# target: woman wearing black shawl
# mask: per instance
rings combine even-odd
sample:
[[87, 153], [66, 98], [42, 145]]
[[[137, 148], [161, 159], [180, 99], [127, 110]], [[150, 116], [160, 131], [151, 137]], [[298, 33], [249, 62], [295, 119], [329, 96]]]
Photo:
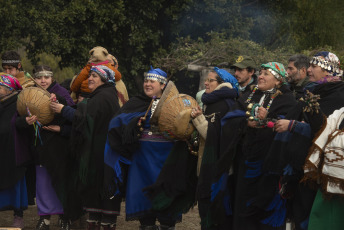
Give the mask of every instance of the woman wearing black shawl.
[[[29, 146], [28, 147], [33, 149], [36, 174], [36, 200], [38, 212], [40, 218], [35, 229], [44, 229], [49, 227], [51, 215], [59, 214], [61, 219], [61, 229], [69, 229], [69, 218], [63, 215], [63, 206], [65, 194], [65, 184], [68, 173], [68, 167], [66, 163], [67, 156], [69, 155], [68, 144], [71, 127], [71, 123], [68, 123], [65, 119], [58, 115], [56, 115], [52, 121], [40, 130], [39, 140]], [[74, 105], [74, 104], [67, 90], [62, 87], [54, 80], [52, 70], [49, 66], [43, 65], [34, 66], [33, 73], [36, 84], [56, 97], [61, 104], [68, 105]], [[26, 116], [22, 117], [19, 117], [17, 121], [17, 128], [31, 127], [31, 125], [26, 122]]]
[[215, 173], [216, 162], [219, 158], [219, 145], [221, 130], [221, 120], [222, 118], [234, 104], [239, 92], [236, 87], [237, 80], [229, 73], [222, 69], [215, 67], [213, 71], [209, 72], [208, 77], [205, 82], [205, 92], [202, 97], [203, 107], [203, 111], [199, 108], [193, 108], [191, 115], [193, 119], [193, 123], [198, 131], [200, 136], [198, 158], [197, 175], [199, 176], [197, 190], [197, 196], [199, 213], [201, 218], [201, 223], [202, 229], [209, 229], [207, 226], [207, 218], [210, 205], [211, 184]]
[[[144, 95], [137, 96], [130, 99], [121, 109], [119, 114], [112, 119], [109, 128], [108, 140], [105, 151], [105, 191], [111, 196], [120, 197], [125, 195], [126, 203], [126, 220], [139, 220], [141, 225], [140, 229], [144, 230], [167, 229], [174, 229], [177, 218], [166, 215], [152, 210], [153, 205], [142, 190], [147, 187], [155, 183], [168, 156], [175, 145], [175, 141], [168, 139], [154, 127], [150, 124], [150, 120], [158, 104], [164, 88], [167, 82], [167, 74], [160, 69], [155, 69], [151, 68], [145, 77], [143, 87], [144, 91]], [[160, 223], [160, 227], [156, 226], [157, 218]]]
[[[33, 125], [38, 118], [35, 115], [31, 116], [16, 116], [16, 130], [15, 128], [16, 143], [20, 143], [20, 147], [16, 146], [17, 148], [16, 152], [19, 160], [16, 162], [27, 165], [31, 161], [35, 163], [35, 176], [36, 200], [38, 212], [40, 218], [36, 227], [38, 229], [43, 229], [50, 226], [50, 215], [59, 214], [61, 219], [61, 229], [68, 228], [69, 224], [68, 218], [63, 217], [63, 207], [62, 203], [64, 195], [64, 184], [67, 173], [66, 158], [68, 155], [68, 138], [71, 125], [66, 120], [59, 116], [55, 116], [53, 121], [39, 129], [39, 134], [35, 141], [34, 134]], [[36, 84], [50, 93], [56, 94], [60, 102], [66, 105], [73, 105], [74, 104], [67, 90], [63, 88], [54, 80], [52, 69], [48, 66], [40, 65], [35, 67], [33, 71]], [[24, 152], [22, 146], [24, 146]]]
[[[289, 109], [295, 105], [296, 103], [292, 93], [284, 83], [286, 73], [283, 65], [276, 62], [269, 62], [269, 63], [261, 65], [262, 69], [258, 79], [258, 85], [250, 92], [239, 98], [236, 108], [225, 115], [222, 121], [223, 126], [222, 131], [220, 150], [221, 156], [217, 167], [218, 171], [216, 175], [217, 181], [212, 186], [212, 219], [216, 224], [220, 224], [226, 218], [230, 218], [233, 214], [233, 229], [283, 229], [285, 222], [284, 214], [285, 212], [285, 204], [279, 193], [278, 185], [279, 177], [262, 170], [265, 159], [269, 151], [270, 146], [273, 141], [275, 134], [274, 130], [270, 128], [272, 122], [286, 115]], [[245, 112], [249, 117], [247, 122]], [[228, 177], [229, 173], [234, 174]]]
[[113, 225], [116, 221], [119, 209], [118, 204], [115, 200], [103, 199], [102, 195], [104, 164], [104, 150], [109, 122], [119, 108], [116, 90], [114, 84], [114, 72], [110, 69], [104, 66], [92, 66], [89, 78], [89, 88], [92, 92], [89, 98], [84, 100], [77, 105], [77, 109], [54, 102], [51, 103], [51, 108], [57, 113], [61, 113], [62, 117], [73, 122], [72, 126], [71, 141], [72, 148], [71, 151], [71, 163], [72, 171], [70, 177], [69, 193], [74, 191], [75, 195], [67, 197], [67, 205], [71, 206], [65, 212], [78, 218], [77, 214], [81, 215], [81, 212], [77, 213], [77, 205], [79, 201], [84, 208], [89, 214], [89, 218], [87, 221], [88, 229], [100, 229], [100, 222], [104, 229], [112, 229]]
[[15, 115], [17, 108], [16, 104], [17, 100], [18, 91], [22, 89], [18, 80], [9, 74], [4, 73], [0, 73], [0, 137], [1, 149], [0, 153], [1, 157], [0, 166], [1, 177], [0, 184], [0, 210], [14, 210], [14, 222], [13, 227], [20, 228], [24, 228], [23, 214], [23, 210], [27, 209], [28, 202], [25, 179], [25, 167], [17, 167], [16, 163], [15, 146], [14, 133], [11, 124], [12, 117]]

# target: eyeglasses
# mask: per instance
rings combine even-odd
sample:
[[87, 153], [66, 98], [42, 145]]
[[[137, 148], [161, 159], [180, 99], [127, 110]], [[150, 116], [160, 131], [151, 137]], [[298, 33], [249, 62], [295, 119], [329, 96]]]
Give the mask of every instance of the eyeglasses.
[[215, 81], [217, 81], [217, 79], [206, 79], [205, 82], [207, 82], [211, 83]]

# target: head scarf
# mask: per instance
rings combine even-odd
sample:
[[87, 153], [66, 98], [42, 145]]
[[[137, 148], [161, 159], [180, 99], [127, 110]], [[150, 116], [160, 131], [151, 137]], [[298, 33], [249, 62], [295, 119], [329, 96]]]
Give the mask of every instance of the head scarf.
[[105, 66], [101, 65], [97, 65], [99, 66], [92, 66], [90, 72], [92, 71], [97, 73], [101, 78], [107, 82], [114, 84], [115, 84], [115, 72], [109, 68]]
[[340, 68], [340, 62], [337, 56], [334, 54], [330, 52], [326, 51], [322, 51], [313, 56], [313, 57], [310, 62], [310, 64], [318, 65], [319, 66], [326, 71], [330, 73], [334, 76], [341, 76], [343, 75], [343, 71]]
[[167, 73], [162, 70], [158, 68], [154, 69], [153, 69], [152, 65], [151, 68], [145, 76], [144, 80], [152, 80], [157, 81], [163, 84], [166, 84], [167, 82]]
[[261, 67], [268, 70], [269, 70], [276, 79], [280, 81], [284, 82], [287, 74], [285, 68], [283, 64], [276, 62], [269, 62], [265, 64], [262, 64]]
[[19, 82], [16, 78], [11, 75], [1, 72], [0, 75], [0, 85], [4, 86], [10, 89], [11, 90], [22, 90], [22, 88]]
[[230, 85], [234, 86], [232, 87], [238, 91], [237, 84], [237, 79], [232, 75], [230, 73], [223, 69], [219, 69], [218, 67], [214, 67], [214, 70], [224, 82], [227, 82], [232, 84]]

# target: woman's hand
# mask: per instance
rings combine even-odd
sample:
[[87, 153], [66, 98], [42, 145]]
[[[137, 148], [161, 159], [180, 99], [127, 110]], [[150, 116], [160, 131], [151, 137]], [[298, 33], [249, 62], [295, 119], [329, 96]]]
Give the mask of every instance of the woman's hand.
[[60, 104], [52, 101], [50, 104], [50, 108], [56, 113], [61, 113], [62, 110], [64, 106], [63, 104]]
[[77, 103], [82, 102], [84, 99], [84, 97], [80, 95], [79, 95], [77, 99]]
[[264, 107], [259, 107], [257, 113], [257, 118], [261, 119], [259, 120], [264, 120], [267, 116], [268, 112]]
[[37, 121], [37, 116], [34, 115], [30, 117], [26, 117], [26, 121], [28, 125], [32, 125], [33, 123]]
[[53, 92], [52, 94], [51, 92], [50, 101], [55, 102], [57, 102], [57, 99], [55, 94]]
[[61, 127], [57, 125], [50, 125], [48, 126], [43, 126], [42, 128], [49, 131], [54, 132], [60, 132], [61, 131]]
[[247, 121], [247, 125], [252, 128], [256, 128], [258, 126], [258, 122], [256, 121]]
[[197, 107], [192, 108], [191, 116], [193, 119], [202, 114], [203, 114], [201, 109], [199, 106]]
[[276, 132], [280, 132], [278, 133], [284, 132], [288, 130], [288, 127], [290, 123], [290, 120], [282, 119], [280, 120], [278, 120], [275, 124], [274, 128]]

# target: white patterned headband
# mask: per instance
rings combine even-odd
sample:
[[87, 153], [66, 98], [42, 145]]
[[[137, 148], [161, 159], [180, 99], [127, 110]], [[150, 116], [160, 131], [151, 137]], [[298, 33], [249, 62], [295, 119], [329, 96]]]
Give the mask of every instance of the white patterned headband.
[[35, 78], [39, 78], [43, 76], [53, 77], [53, 72], [44, 70], [45, 71], [40, 71], [35, 73], [34, 76]]
[[152, 80], [157, 81], [163, 84], [166, 84], [167, 82], [167, 78], [161, 75], [153, 73], [148, 73], [146, 74], [144, 79], [147, 80]]
[[20, 60], [2, 60], [2, 64], [11, 64], [20, 63]]

